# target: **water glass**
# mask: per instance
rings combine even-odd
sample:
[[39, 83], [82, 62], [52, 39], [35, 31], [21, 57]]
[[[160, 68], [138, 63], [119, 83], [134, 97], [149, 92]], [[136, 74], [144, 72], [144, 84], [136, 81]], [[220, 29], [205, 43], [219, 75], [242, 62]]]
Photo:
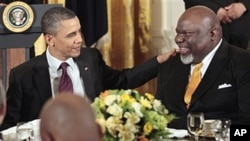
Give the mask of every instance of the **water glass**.
[[19, 122], [21, 123], [17, 123], [16, 130], [16, 141], [34, 141], [34, 131], [32, 123], [28, 122]]
[[194, 136], [195, 140], [196, 141], [198, 141], [199, 136], [204, 130], [204, 114], [201, 112], [191, 112], [193, 113], [188, 113], [187, 120], [187, 128], [189, 133], [193, 136]]

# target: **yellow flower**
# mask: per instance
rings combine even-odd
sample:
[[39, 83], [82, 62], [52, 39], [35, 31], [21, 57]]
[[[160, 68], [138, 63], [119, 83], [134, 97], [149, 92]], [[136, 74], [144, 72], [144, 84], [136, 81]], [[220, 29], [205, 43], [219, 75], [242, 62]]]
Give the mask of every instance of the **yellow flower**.
[[123, 94], [122, 93], [121, 98], [122, 103], [128, 102], [131, 103], [135, 102], [135, 99], [129, 95], [127, 94]]
[[145, 96], [151, 101], [155, 99], [154, 97], [155, 96], [149, 93], [145, 93]]
[[152, 123], [147, 122], [143, 127], [143, 130], [145, 135], [149, 135], [151, 132], [153, 128], [151, 124]]
[[100, 107], [102, 110], [105, 106], [105, 104], [103, 100], [100, 100]]
[[149, 102], [146, 98], [142, 97], [140, 99], [140, 103], [147, 108], [151, 109], [152, 107], [151, 102], [150, 104], [150, 100]]

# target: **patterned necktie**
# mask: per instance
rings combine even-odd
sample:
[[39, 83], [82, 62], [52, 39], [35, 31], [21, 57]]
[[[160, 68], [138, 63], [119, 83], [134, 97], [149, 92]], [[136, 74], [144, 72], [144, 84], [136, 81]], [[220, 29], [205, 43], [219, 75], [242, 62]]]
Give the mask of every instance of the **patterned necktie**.
[[190, 80], [188, 85], [187, 88], [184, 98], [185, 103], [187, 104], [187, 108], [189, 108], [190, 100], [191, 102], [192, 95], [196, 89], [199, 84], [201, 80], [201, 72], [200, 70], [203, 64], [201, 63], [197, 64], [196, 64], [191, 76], [190, 75]]
[[67, 72], [67, 70], [68, 64], [65, 62], [64, 62], [60, 65], [59, 69], [62, 69], [62, 73], [59, 85], [59, 92], [73, 92], [73, 85], [71, 80]]

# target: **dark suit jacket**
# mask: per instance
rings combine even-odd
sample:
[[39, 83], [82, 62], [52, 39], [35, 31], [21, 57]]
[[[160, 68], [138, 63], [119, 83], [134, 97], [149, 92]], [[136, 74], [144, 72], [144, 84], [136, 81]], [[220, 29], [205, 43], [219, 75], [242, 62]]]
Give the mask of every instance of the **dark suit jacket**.
[[[18, 122], [23, 121], [29, 121], [38, 118], [40, 110], [45, 102], [52, 96], [48, 65], [46, 54], [42, 54], [42, 55], [32, 59], [12, 69], [10, 73], [9, 86], [7, 93], [7, 114], [2, 125], [1, 129], [4, 129], [13, 126]], [[81, 78], [82, 77], [87, 95], [89, 99], [93, 101], [95, 97], [99, 96], [100, 92], [104, 90], [111, 89], [122, 89], [135, 88], [143, 84], [153, 78], [157, 76], [159, 64], [155, 58], [152, 59], [143, 64], [131, 69], [115, 70], [110, 67], [106, 65], [100, 53], [97, 49], [91, 48], [83, 48], [80, 56], [74, 59], [79, 68]]]
[[227, 6], [232, 3], [235, 2], [239, 2], [243, 3], [247, 10], [240, 18], [233, 21], [232, 23], [226, 24], [221, 23], [223, 30], [223, 35], [226, 40], [230, 43], [237, 46], [242, 48], [246, 48], [250, 39], [250, 11], [250, 1], [248, 0], [184, 0], [186, 9], [196, 5], [203, 5], [208, 7], [214, 11], [216, 14], [219, 9], [219, 8]]
[[184, 101], [185, 90], [188, 83], [188, 78], [190, 70], [190, 65], [184, 65], [180, 60], [179, 55], [172, 58], [163, 64], [161, 65], [158, 78], [158, 87], [156, 97], [162, 100], [171, 113], [175, 113], [178, 118], [168, 125], [169, 127], [176, 128], [186, 128], [186, 117], [188, 112], [193, 111], [200, 111], [205, 113], [205, 119], [213, 119], [230, 118], [233, 124], [250, 124], [250, 56], [250, 52], [241, 49], [230, 45], [226, 42], [224, 40], [216, 53], [207, 69], [207, 70], [198, 87], [192, 97], [189, 109], [187, 111]]

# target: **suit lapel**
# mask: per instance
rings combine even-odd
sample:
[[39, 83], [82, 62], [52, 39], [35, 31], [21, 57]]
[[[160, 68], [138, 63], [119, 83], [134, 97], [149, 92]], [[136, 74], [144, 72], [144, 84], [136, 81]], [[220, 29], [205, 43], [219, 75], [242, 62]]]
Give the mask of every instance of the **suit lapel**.
[[[158, 77], [160, 81], [157, 83], [160, 83], [158, 87], [162, 91], [160, 92], [159, 93], [159, 97], [156, 97], [163, 100], [166, 105], [170, 110], [173, 109], [177, 109], [180, 111], [185, 112], [186, 110], [186, 106], [184, 100], [184, 96], [187, 84], [188, 84], [188, 80], [190, 69], [190, 64], [183, 64], [180, 59], [180, 55], [177, 55], [172, 58], [171, 58], [161, 66], [160, 71], [160, 76]], [[178, 87], [178, 88], [175, 87], [179, 86]]]
[[223, 42], [222, 43], [221, 45], [215, 54], [209, 65], [205, 74], [202, 80], [194, 93], [190, 104], [190, 109], [194, 103], [203, 95], [206, 93], [207, 89], [209, 89], [211, 86], [221, 74], [222, 69], [223, 71], [224, 65], [226, 65], [229, 58], [227, 57], [228, 55], [229, 49], [227, 43]]
[[46, 57], [46, 56], [45, 52], [41, 57], [42, 58], [36, 58], [38, 59], [34, 68], [35, 72], [36, 72], [34, 76], [34, 86], [38, 89], [38, 93], [42, 102], [43, 103], [51, 97], [52, 97], [51, 86], [49, 74], [48, 65]]
[[[190, 68], [190, 64], [188, 65], [186, 65], [180, 69], [179, 70], [183, 72], [181, 73], [180, 74], [181, 79], [180, 77], [181, 82], [180, 80], [179, 85], [179, 89], [176, 89], [177, 92], [175, 93], [181, 93], [180, 98], [178, 98], [182, 101], [180, 101], [181, 105], [180, 106], [182, 107], [179, 107], [183, 110], [186, 110], [186, 105], [184, 101], [184, 99], [186, 88], [188, 84], [189, 80]], [[175, 77], [178, 78], [178, 77], [179, 76]], [[173, 88], [175, 87], [174, 85]]]
[[91, 81], [93, 81], [91, 77], [94, 70], [91, 70], [92, 68], [89, 63], [90, 61], [87, 56], [88, 56], [86, 53], [85, 55], [81, 55], [81, 57], [80, 58], [76, 58], [74, 59], [78, 66], [79, 67], [80, 75], [83, 81], [84, 85], [85, 92], [87, 95], [89, 99], [93, 100], [95, 96], [94, 97], [95, 92], [94, 83]]

